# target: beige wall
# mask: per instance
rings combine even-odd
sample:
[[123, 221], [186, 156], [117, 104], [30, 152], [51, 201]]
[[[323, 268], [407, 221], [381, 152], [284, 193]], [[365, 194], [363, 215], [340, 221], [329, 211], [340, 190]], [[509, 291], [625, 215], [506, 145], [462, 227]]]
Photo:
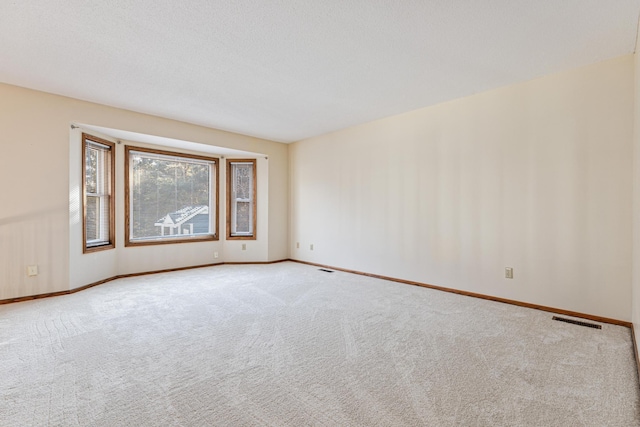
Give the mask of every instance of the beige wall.
[[634, 330], [637, 336], [636, 340], [637, 350], [636, 354], [640, 354], [640, 321], [640, 53], [636, 52], [640, 45], [640, 32], [636, 42], [636, 51], [634, 58], [634, 86], [633, 90], [634, 102], [634, 123], [633, 146], [633, 259], [632, 264], [633, 268], [632, 281], [632, 319], [634, 326]]
[[[290, 146], [7, 85], [0, 84], [0, 195], [0, 299], [69, 289], [110, 275], [214, 262], [212, 251], [219, 251], [223, 260], [278, 260], [291, 254], [294, 258], [620, 319], [640, 322], [640, 282], [637, 255], [632, 258], [632, 202], [640, 207], [640, 184], [632, 190], [632, 157], [640, 152], [640, 137], [633, 135], [633, 105], [640, 97], [634, 78], [638, 79], [637, 55], [624, 57], [385, 119], [297, 143]], [[268, 185], [259, 194], [268, 225], [254, 251], [240, 252], [241, 241], [124, 249], [105, 255], [75, 256], [73, 205], [70, 212], [70, 174], [74, 172], [73, 134], [68, 127], [71, 121], [266, 154]], [[24, 267], [38, 263], [41, 275], [27, 279]], [[502, 278], [505, 265], [516, 269], [513, 281]], [[292, 216], [289, 228], [287, 205]], [[637, 224], [640, 209], [633, 214]]]
[[[243, 258], [255, 261], [276, 260], [288, 257], [288, 149], [286, 145], [217, 130], [12, 86], [0, 84], [0, 194], [2, 198], [0, 205], [0, 299], [66, 290], [115, 274], [119, 274], [215, 262], [212, 251], [219, 250], [222, 262], [226, 251], [231, 261], [238, 257], [234, 254], [240, 242], [197, 243], [138, 248], [123, 248], [123, 238], [118, 239], [118, 250], [79, 256], [81, 242], [70, 241], [70, 235], [74, 236], [74, 225], [79, 219], [74, 201], [73, 186], [70, 178], [76, 169], [71, 163], [79, 160], [79, 153], [71, 149], [77, 138], [69, 128], [72, 122], [159, 136], [228, 148], [266, 154], [269, 162], [259, 173], [268, 173], [268, 188], [262, 188], [260, 218], [269, 222], [257, 225], [264, 231], [259, 242], [252, 243], [256, 249], [242, 254]], [[39, 264], [40, 275], [26, 278], [25, 269], [28, 264]], [[124, 234], [120, 226], [119, 235]]]
[[[292, 258], [324, 264], [629, 321], [631, 316], [633, 56], [627, 56], [339, 131], [293, 144], [290, 148], [291, 218], [291, 251]], [[514, 267], [515, 279], [504, 279], [504, 267]]]

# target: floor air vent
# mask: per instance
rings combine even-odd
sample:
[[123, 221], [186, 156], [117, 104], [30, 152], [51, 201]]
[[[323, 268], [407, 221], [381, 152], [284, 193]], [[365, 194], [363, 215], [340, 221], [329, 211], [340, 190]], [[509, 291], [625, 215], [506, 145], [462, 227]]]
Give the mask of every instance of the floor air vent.
[[553, 316], [553, 320], [574, 324], [591, 328], [597, 329], [601, 329], [602, 327], [603, 326], [599, 325], [591, 323], [579, 321], [571, 319], [563, 318], [555, 316]]
[[329, 273], [333, 273], [334, 271], [328, 269], [320, 268], [319, 271], [327, 272]]

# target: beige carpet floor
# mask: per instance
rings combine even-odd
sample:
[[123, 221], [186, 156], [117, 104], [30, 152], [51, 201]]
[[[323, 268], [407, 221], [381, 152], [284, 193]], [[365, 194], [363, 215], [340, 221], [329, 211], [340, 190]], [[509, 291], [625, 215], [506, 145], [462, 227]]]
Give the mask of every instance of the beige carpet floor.
[[326, 273], [310, 266], [289, 262], [270, 265], [236, 266], [231, 265], [122, 279], [71, 295], [0, 306], [0, 426], [525, 426], [640, 426], [639, 387], [630, 335], [628, 328], [604, 324], [602, 331], [555, 321], [549, 313], [339, 272]]

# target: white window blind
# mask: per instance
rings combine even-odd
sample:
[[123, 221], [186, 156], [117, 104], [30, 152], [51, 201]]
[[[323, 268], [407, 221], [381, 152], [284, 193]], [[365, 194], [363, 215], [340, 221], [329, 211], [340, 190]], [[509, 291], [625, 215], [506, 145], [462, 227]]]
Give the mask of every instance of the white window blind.
[[112, 151], [111, 147], [89, 140], [85, 138], [85, 167], [84, 186], [85, 192], [84, 196], [85, 210], [85, 244], [87, 248], [91, 248], [110, 244], [111, 208], [111, 173]]

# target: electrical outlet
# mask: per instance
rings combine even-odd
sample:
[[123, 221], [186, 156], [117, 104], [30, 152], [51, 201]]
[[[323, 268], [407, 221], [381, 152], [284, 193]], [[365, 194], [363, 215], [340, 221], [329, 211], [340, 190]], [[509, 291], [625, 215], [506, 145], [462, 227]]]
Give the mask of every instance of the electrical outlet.
[[218, 252], [214, 252], [214, 257], [215, 259], [219, 258], [219, 254]]
[[299, 249], [300, 247], [300, 243], [298, 242], [296, 242], [296, 249]]
[[243, 243], [242, 245], [242, 249], [243, 251], [246, 250], [246, 244]]
[[28, 266], [27, 267], [27, 276], [37, 276], [38, 274], [38, 266], [36, 265], [30, 265]]
[[313, 251], [314, 249], [314, 245], [312, 244], [310, 244], [310, 250]]
[[513, 279], [513, 268], [509, 267], [506, 267], [505, 270], [505, 278], [509, 279]]

